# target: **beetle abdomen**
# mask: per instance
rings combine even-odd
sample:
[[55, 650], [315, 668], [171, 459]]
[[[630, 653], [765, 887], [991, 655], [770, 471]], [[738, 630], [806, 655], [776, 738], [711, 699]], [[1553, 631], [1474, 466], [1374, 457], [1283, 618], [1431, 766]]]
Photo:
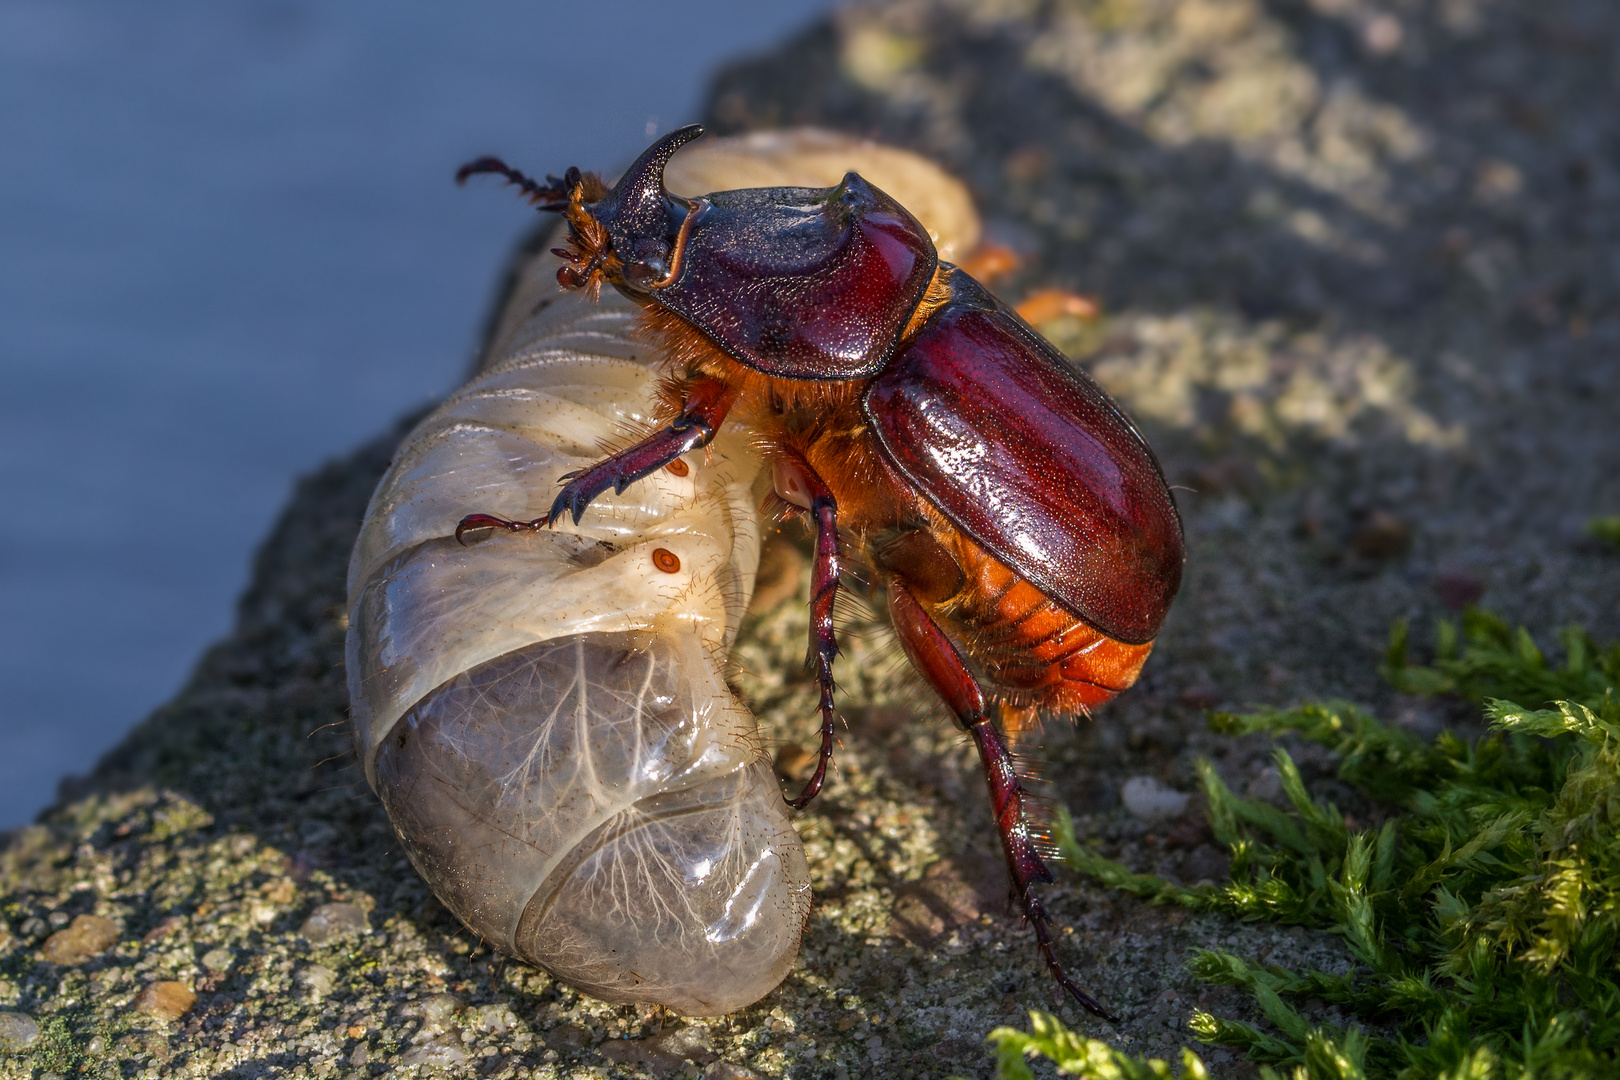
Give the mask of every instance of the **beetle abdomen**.
[[1006, 689], [1014, 700], [1059, 712], [1077, 711], [1103, 704], [1134, 683], [1152, 648], [1152, 643], [1130, 644], [1115, 640], [1092, 627], [968, 539], [958, 536], [953, 546], [954, 558], [964, 573], [965, 588], [950, 606], [948, 619], [968, 629], [974, 657], [989, 669], [998, 685]]
[[527, 520], [543, 513], [559, 476], [594, 460], [604, 442], [626, 439], [653, 416], [660, 372], [630, 334], [632, 308], [610, 297], [598, 309], [580, 297], [562, 297], [511, 335], [497, 360], [420, 424], [402, 447], [372, 501], [351, 563], [348, 671], [356, 732], [366, 770], [415, 864], [447, 907], [488, 941], [607, 1001], [655, 1002], [687, 1014], [722, 1014], [750, 1003], [777, 985], [793, 961], [810, 900], [807, 863], [748, 713], [726, 687], [721, 668], [750, 593], [758, 558], [761, 464], [743, 433], [723, 433], [709, 451], [593, 503], [577, 527], [492, 535], [463, 547], [454, 536], [471, 505]]

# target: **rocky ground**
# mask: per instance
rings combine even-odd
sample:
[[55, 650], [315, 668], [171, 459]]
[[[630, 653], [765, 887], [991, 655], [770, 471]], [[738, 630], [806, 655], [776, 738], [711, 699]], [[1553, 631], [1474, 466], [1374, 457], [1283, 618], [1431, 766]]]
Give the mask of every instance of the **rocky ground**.
[[[1051, 796], [1073, 810], [1082, 839], [1129, 864], [1189, 882], [1219, 876], [1224, 866], [1188, 793], [1202, 755], [1237, 789], [1277, 798], [1266, 745], [1206, 733], [1205, 709], [1344, 695], [1428, 734], [1464, 713], [1389, 693], [1373, 671], [1392, 618], [1410, 616], [1422, 641], [1432, 620], [1477, 599], [1550, 641], [1559, 625], [1583, 621], [1600, 639], [1620, 636], [1620, 553], [1585, 537], [1589, 515], [1620, 512], [1620, 10], [1606, 0], [979, 0], [904, 0], [852, 9], [716, 79], [709, 119], [721, 131], [806, 122], [865, 133], [936, 156], [973, 187], [997, 240], [1022, 260], [995, 288], [1013, 300], [1052, 286], [1095, 296], [1105, 315], [1089, 323], [1055, 310], [1043, 328], [1124, 400], [1155, 444], [1178, 491], [1190, 541], [1187, 582], [1141, 685], [1090, 722], [1048, 724], [1042, 753]], [[801, 822], [818, 896], [799, 967], [756, 1007], [719, 1021], [691, 1022], [596, 1003], [483, 950], [441, 910], [403, 859], [349, 752], [342, 661], [344, 565], [359, 517], [402, 427], [306, 479], [263, 549], [234, 634], [204, 655], [190, 684], [35, 825], [12, 834], [0, 864], [0, 1076], [368, 1076], [404, 1066], [486, 1076], [987, 1076], [986, 1032], [1053, 1003], [1024, 929], [1009, 915], [987, 801], [971, 754], [896, 667], [876, 628], [856, 623], [840, 671], [850, 723], [835, 781]], [[1170, 1055], [1193, 1008], [1243, 1016], [1243, 1002], [1193, 983], [1181, 966], [1188, 947], [1219, 944], [1251, 956], [1343, 969], [1333, 940], [1144, 906], [1063, 875], [1050, 893], [1064, 954], [1091, 990], [1126, 1018], [1115, 1028], [1061, 1007], [1062, 1016], [1133, 1051]], [[786, 767], [812, 735], [812, 695], [803, 678], [802, 556], [791, 537], [777, 541], [758, 610], [737, 652], [739, 675]], [[1331, 780], [1332, 761], [1297, 746], [1309, 779], [1355, 814], [1369, 810]], [[1252, 1067], [1219, 1050], [1205, 1055], [1218, 1076], [1247, 1076]]]

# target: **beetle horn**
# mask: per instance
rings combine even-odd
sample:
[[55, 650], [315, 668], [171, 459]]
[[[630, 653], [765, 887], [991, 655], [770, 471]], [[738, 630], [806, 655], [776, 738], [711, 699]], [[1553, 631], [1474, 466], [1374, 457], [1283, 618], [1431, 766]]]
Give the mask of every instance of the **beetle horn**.
[[644, 151], [626, 171], [598, 207], [593, 208], [593, 214], [614, 232], [632, 236], [663, 232], [669, 217], [666, 200], [670, 197], [664, 185], [664, 170], [669, 160], [679, 148], [705, 134], [702, 125], [692, 124], [673, 130]]
[[664, 168], [678, 148], [704, 134], [701, 125], [690, 125], [672, 131], [647, 149], [629, 168], [614, 187], [599, 199], [578, 203], [567, 212], [576, 245], [591, 260], [588, 269], [565, 268], [558, 278], [567, 287], [579, 287], [580, 280], [589, 283], [595, 276], [638, 294], [666, 279], [677, 264], [676, 251], [683, 223], [688, 221], [695, 204], [670, 194], [664, 186]]

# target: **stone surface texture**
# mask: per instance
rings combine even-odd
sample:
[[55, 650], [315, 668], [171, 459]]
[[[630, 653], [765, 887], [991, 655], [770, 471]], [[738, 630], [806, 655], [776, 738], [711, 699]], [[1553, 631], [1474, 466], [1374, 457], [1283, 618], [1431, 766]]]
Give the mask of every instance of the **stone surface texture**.
[[[1159, 451], [1185, 513], [1190, 553], [1185, 587], [1140, 685], [1091, 721], [1047, 723], [1041, 755], [1050, 795], [1073, 810], [1083, 840], [1136, 867], [1193, 882], [1223, 872], [1193, 793], [1195, 759], [1207, 755], [1237, 790], [1280, 799], [1268, 744], [1207, 734], [1205, 709], [1345, 695], [1428, 734], [1468, 712], [1390, 694], [1373, 672], [1392, 618], [1410, 616], [1421, 642], [1434, 618], [1475, 596], [1548, 642], [1565, 622], [1620, 636], [1620, 553], [1584, 538], [1586, 517], [1620, 508], [1620, 9], [1606, 0], [903, 0], [844, 10], [773, 53], [718, 74], [709, 119], [721, 131], [806, 122], [867, 134], [935, 156], [972, 186], [997, 240], [1023, 260], [995, 289], [1012, 300], [1054, 286], [1094, 296], [1104, 313], [1095, 323], [1059, 313], [1042, 328], [1124, 400]], [[799, 964], [760, 1004], [720, 1021], [692, 1022], [596, 1003], [483, 949], [437, 906], [401, 854], [349, 748], [342, 658], [344, 566], [360, 515], [403, 426], [304, 480], [260, 555], [233, 634], [203, 656], [189, 685], [0, 854], [0, 1076], [366, 1076], [405, 1066], [464, 1077], [988, 1076], [987, 1031], [1053, 1001], [1026, 931], [1008, 911], [987, 800], [972, 753], [902, 672], [875, 622], [854, 614], [838, 669], [849, 726], [829, 788], [800, 820], [818, 895]], [[1189, 947], [1221, 945], [1250, 956], [1341, 971], [1347, 961], [1330, 938], [1144, 906], [1061, 873], [1049, 895], [1063, 955], [1092, 992], [1126, 1018], [1114, 1028], [1060, 1006], [1077, 1027], [1134, 1051], [1170, 1055], [1193, 1008], [1244, 1016], [1242, 1001], [1194, 983], [1182, 967]], [[736, 651], [738, 679], [774, 745], [811, 745], [815, 695], [802, 670], [806, 625], [801, 538], [789, 528], [769, 562], [776, 606], [755, 613]], [[1355, 817], [1379, 812], [1333, 782], [1331, 759], [1295, 745], [1308, 779]], [[1216, 1076], [1252, 1076], [1251, 1065], [1212, 1051]], [[1133, 814], [1121, 791], [1132, 790], [1155, 793], [1150, 814]]]

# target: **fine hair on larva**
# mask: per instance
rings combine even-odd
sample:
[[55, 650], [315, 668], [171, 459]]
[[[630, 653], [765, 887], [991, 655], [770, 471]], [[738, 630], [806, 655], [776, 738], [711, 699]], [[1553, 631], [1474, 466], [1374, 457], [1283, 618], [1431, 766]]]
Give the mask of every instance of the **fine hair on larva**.
[[[658, 1004], [685, 1015], [718, 1015], [749, 1005], [773, 989], [792, 966], [811, 904], [808, 863], [749, 712], [727, 686], [724, 666], [754, 586], [771, 478], [743, 425], [728, 421], [711, 444], [590, 505], [577, 525], [566, 518], [547, 529], [456, 537], [457, 524], [472, 510], [523, 522], [544, 516], [563, 477], [651, 430], [666, 359], [636, 333], [638, 307], [614, 293], [559, 293], [554, 256], [537, 253], [517, 267], [474, 376], [409, 433], [373, 497], [350, 563], [347, 666], [355, 735], [366, 778], [385, 806], [411, 861], [449, 910], [488, 943], [603, 1001]], [[715, 141], [677, 157], [667, 176], [677, 193], [761, 186], [826, 186], [855, 169], [914, 210], [947, 258], [973, 248], [979, 224], [962, 187], [921, 157], [824, 132], [798, 130]]]

